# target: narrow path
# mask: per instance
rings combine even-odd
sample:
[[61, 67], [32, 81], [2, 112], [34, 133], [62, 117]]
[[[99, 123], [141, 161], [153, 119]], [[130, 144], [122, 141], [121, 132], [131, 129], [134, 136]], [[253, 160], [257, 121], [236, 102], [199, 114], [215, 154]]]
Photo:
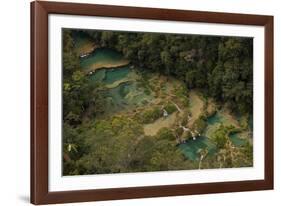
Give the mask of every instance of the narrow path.
[[182, 113], [182, 111], [179, 107], [175, 102], [171, 101], [176, 107], [179, 112]]
[[196, 92], [197, 91], [190, 91], [189, 95], [190, 103], [190, 109], [192, 117], [191, 118], [189, 121], [187, 126], [190, 127], [194, 124], [195, 120], [197, 120], [199, 118], [203, 111], [204, 103], [203, 101]]

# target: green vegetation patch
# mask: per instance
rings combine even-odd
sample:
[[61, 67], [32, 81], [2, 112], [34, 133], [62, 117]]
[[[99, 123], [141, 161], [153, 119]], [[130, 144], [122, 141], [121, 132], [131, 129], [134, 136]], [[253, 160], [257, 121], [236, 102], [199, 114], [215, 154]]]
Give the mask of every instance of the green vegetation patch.
[[164, 106], [164, 110], [166, 110], [168, 114], [170, 114], [176, 111], [177, 111], [177, 110], [176, 106], [172, 103], [169, 103]]
[[139, 121], [142, 123], [146, 124], [151, 123], [163, 116], [163, 112], [159, 107], [155, 107], [155, 108], [150, 109], [140, 113], [139, 116]]

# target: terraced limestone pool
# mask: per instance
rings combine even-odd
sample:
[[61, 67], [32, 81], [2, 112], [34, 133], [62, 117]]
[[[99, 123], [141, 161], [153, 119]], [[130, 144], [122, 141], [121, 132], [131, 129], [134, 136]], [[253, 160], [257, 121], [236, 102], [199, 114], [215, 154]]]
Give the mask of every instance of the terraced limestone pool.
[[92, 75], [90, 75], [90, 79], [91, 79], [93, 83], [96, 82], [102, 82], [108, 85], [109, 85], [115, 82], [116, 81], [126, 78], [131, 71], [130, 70], [129, 66], [125, 66], [117, 69], [107, 69], [109, 68], [100, 69], [96, 70], [94, 74]]
[[92, 53], [87, 56], [80, 59], [80, 63], [81, 67], [87, 71], [95, 71], [96, 69], [103, 68], [110, 68], [124, 66], [128, 64], [129, 63], [128, 60], [125, 59], [122, 54], [112, 49], [108, 48], [97, 48]]
[[136, 70], [131, 68], [129, 64], [122, 66], [114, 67], [106, 67], [109, 65], [114, 65], [124, 58], [122, 56], [119, 52], [106, 48], [95, 49], [95, 52], [84, 58], [81, 58], [80, 63], [81, 67], [86, 70], [92, 65], [101, 65], [105, 64], [107, 66], [97, 69], [88, 76], [93, 84], [100, 82], [104, 84], [106, 89], [103, 91], [103, 94], [106, 98], [105, 110], [107, 114], [111, 114], [117, 112], [132, 109], [138, 106], [142, 106], [153, 99], [153, 95], [149, 95], [144, 92], [144, 88], [140, 87], [138, 83], [139, 75]]
[[[229, 125], [233, 124], [237, 126], [238, 122], [233, 119], [230, 115], [225, 113], [219, 110], [216, 114], [209, 118], [207, 120], [208, 125], [203, 135], [195, 140], [189, 140], [185, 143], [179, 145], [179, 149], [182, 151], [186, 158], [190, 159], [191, 160], [198, 160], [199, 156], [198, 151], [200, 149], [207, 148], [209, 152], [208, 155], [212, 155], [216, 153], [217, 149], [216, 150], [216, 145], [212, 142], [211, 137], [214, 132], [219, 128], [220, 124]], [[245, 145], [247, 142], [246, 138], [241, 136], [246, 135], [243, 133], [234, 133], [230, 135], [229, 134], [229, 138], [235, 146], [239, 147]]]
[[241, 138], [241, 135], [243, 134], [239, 133], [232, 133], [234, 134], [230, 134], [229, 137], [232, 142], [235, 146], [242, 146], [246, 144], [247, 142], [245, 138]]
[[[205, 133], [207, 136], [211, 136], [214, 131], [221, 125], [219, 124], [223, 124], [226, 126], [233, 125], [237, 127], [238, 127], [239, 124], [237, 120], [236, 120], [228, 114], [224, 113], [223, 111], [219, 111], [213, 116], [209, 118], [208, 117], [207, 123], [208, 121], [208, 126]], [[232, 142], [235, 146], [242, 146], [246, 144], [246, 138], [243, 136], [246, 134], [242, 133], [234, 133], [230, 135], [229, 136], [229, 137]]]
[[196, 140], [191, 140], [193, 139], [188, 140], [186, 143], [182, 144], [179, 145], [179, 148], [188, 159], [195, 161], [195, 160], [199, 160], [199, 155], [198, 153], [199, 149], [203, 149], [207, 148], [209, 152], [208, 151], [208, 155], [212, 155], [217, 151], [216, 146], [210, 139], [204, 136], [199, 136], [201, 137], [196, 138]]

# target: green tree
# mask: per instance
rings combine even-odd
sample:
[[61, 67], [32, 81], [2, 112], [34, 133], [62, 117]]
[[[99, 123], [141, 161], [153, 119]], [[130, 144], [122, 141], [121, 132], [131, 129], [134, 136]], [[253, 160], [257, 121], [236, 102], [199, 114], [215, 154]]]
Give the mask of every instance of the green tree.
[[228, 131], [226, 127], [221, 124], [219, 128], [216, 130], [211, 138], [213, 139], [218, 149], [220, 149], [224, 148], [227, 142], [228, 138]]

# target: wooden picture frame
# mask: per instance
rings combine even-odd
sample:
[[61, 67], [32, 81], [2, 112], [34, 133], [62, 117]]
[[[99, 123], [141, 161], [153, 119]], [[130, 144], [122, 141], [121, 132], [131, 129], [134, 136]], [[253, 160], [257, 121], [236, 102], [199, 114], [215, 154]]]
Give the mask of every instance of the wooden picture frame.
[[[36, 1], [31, 3], [31, 202], [34, 204], [45, 204], [90, 201], [124, 199], [135, 198], [156, 197], [199, 194], [229, 192], [260, 190], [264, 190], [273, 189], [273, 111], [273, 17], [269, 16], [225, 13], [190, 11], [148, 8], [144, 8], [85, 4]], [[82, 190], [51, 192], [48, 189], [48, 178], [49, 180], [48, 164], [48, 90], [48, 14], [60, 14], [90, 16], [112, 17], [142, 19], [178, 21], [201, 22], [207, 23], [249, 25], [263, 26], [265, 33], [265, 46], [264, 55], [265, 59], [264, 70], [265, 77], [264, 81], [265, 95], [265, 100], [264, 104], [265, 112], [265, 117], [264, 121], [265, 127], [264, 140], [265, 138], [264, 155], [264, 180], [255, 180], [224, 182], [172, 185], [122, 188]]]

